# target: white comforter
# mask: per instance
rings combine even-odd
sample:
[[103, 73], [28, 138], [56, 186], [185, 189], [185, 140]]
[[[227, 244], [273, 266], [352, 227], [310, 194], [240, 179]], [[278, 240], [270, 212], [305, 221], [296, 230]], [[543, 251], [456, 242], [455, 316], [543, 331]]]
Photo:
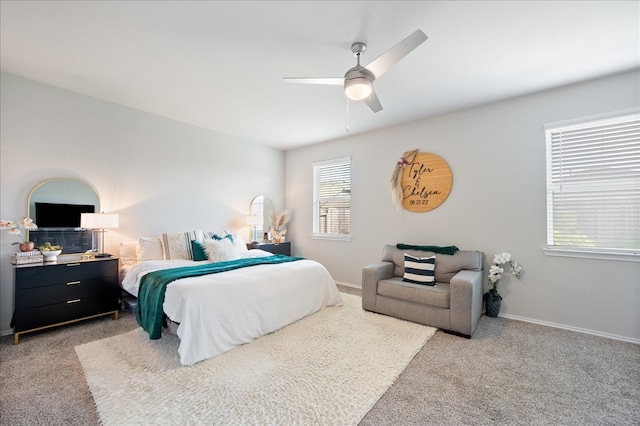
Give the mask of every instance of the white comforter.
[[[177, 333], [180, 338], [179, 354], [182, 365], [192, 365], [202, 360], [216, 356], [242, 344], [247, 343], [329, 306], [342, 304], [342, 299], [333, 279], [321, 264], [309, 259], [292, 262], [269, 265], [258, 265], [215, 274], [177, 280], [167, 285], [163, 310], [171, 320], [178, 323]], [[136, 264], [129, 269], [123, 281], [123, 289], [136, 296], [140, 277], [153, 270], [200, 264], [201, 262], [174, 261], [149, 261]]]

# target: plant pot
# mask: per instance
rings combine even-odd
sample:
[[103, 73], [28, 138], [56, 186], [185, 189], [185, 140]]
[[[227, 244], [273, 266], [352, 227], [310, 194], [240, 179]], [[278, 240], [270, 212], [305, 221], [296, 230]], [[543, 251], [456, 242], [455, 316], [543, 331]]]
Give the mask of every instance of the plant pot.
[[21, 252], [26, 252], [34, 250], [35, 243], [33, 242], [30, 242], [26, 243], [20, 243], [19, 246]]
[[501, 305], [501, 299], [497, 298], [493, 298], [487, 293], [485, 296], [485, 314], [490, 317], [497, 317], [499, 313]]

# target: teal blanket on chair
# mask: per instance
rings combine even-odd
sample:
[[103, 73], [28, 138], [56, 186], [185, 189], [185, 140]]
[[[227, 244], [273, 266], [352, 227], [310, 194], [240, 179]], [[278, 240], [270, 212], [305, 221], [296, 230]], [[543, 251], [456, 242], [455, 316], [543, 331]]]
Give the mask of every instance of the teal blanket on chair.
[[181, 267], [150, 272], [142, 277], [139, 287], [136, 309], [136, 319], [138, 323], [149, 335], [152, 340], [161, 338], [163, 319], [163, 305], [165, 296], [166, 286], [173, 281], [184, 278], [193, 277], [223, 272], [256, 265], [275, 264], [300, 260], [303, 258], [281, 255], [253, 258], [245, 258], [229, 261], [211, 263], [204, 265]]
[[410, 245], [401, 243], [397, 243], [396, 247], [401, 250], [408, 249], [427, 251], [443, 254], [454, 255], [459, 249], [455, 246], [444, 246], [446, 247], [427, 245]]

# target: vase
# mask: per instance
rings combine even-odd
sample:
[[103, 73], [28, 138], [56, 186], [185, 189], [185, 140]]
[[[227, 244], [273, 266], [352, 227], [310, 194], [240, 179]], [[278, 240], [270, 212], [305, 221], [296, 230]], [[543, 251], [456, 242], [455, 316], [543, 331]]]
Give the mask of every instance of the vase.
[[19, 245], [20, 251], [25, 252], [31, 251], [34, 250], [35, 243], [33, 242], [28, 242], [26, 243], [20, 243]]
[[501, 299], [497, 298], [493, 298], [487, 293], [485, 296], [485, 314], [490, 317], [497, 317], [499, 313], [501, 305]]
[[272, 231], [272, 242], [278, 244], [284, 242], [285, 238], [285, 233], [287, 232], [277, 231]]

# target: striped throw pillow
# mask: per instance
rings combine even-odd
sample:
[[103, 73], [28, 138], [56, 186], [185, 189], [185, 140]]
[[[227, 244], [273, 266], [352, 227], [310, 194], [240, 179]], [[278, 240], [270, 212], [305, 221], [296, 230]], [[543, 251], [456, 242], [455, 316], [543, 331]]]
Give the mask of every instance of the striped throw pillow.
[[436, 257], [434, 256], [422, 258], [412, 256], [405, 253], [404, 256], [404, 265], [405, 269], [402, 281], [417, 284], [435, 286], [435, 265]]

